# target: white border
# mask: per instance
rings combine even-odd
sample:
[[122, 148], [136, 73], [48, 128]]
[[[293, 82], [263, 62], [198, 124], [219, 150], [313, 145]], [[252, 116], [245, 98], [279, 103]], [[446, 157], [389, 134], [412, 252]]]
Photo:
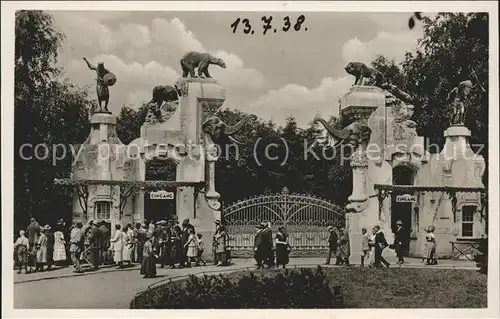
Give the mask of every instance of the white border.
[[[496, 1], [340, 1], [325, 2], [315, 1], [170, 1], [159, 2], [145, 1], [116, 2], [95, 1], [27, 2], [10, 1], [1, 3], [2, 87], [1, 119], [2, 129], [2, 213], [2, 238], [3, 242], [2, 257], [2, 317], [39, 317], [54, 318], [59, 317], [72, 318], [76, 317], [163, 318], [167, 317], [182, 318], [247, 318], [276, 317], [303, 318], [309, 316], [320, 318], [351, 318], [355, 317], [392, 318], [438, 317], [443, 318], [499, 318], [500, 314], [498, 298], [499, 294], [499, 245], [499, 222], [498, 197], [499, 181], [498, 171], [499, 145], [498, 141], [499, 131], [495, 121], [499, 118], [498, 109], [498, 6]], [[176, 311], [169, 310], [153, 311], [109, 310], [13, 310], [12, 234], [13, 224], [13, 142], [14, 68], [14, 11], [21, 9], [64, 10], [113, 10], [119, 7], [123, 11], [292, 11], [313, 12], [311, 11], [410, 12], [418, 11], [425, 12], [490, 12], [490, 59], [489, 82], [490, 86], [489, 115], [490, 122], [489, 133], [490, 138], [489, 149], [489, 223], [490, 245], [488, 293], [488, 308], [475, 310], [469, 309], [397, 309], [333, 310], [260, 310], [231, 311], [213, 310], [192, 311], [188, 310]], [[54, 298], [62, 298], [55, 293]]]

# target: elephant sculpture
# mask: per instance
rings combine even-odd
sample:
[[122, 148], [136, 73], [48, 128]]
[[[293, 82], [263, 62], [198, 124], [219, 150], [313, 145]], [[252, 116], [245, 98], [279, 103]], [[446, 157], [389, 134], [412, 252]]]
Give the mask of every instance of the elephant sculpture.
[[322, 124], [328, 132], [337, 142], [334, 146], [335, 147], [341, 144], [347, 144], [351, 145], [356, 148], [360, 145], [365, 145], [369, 142], [371, 134], [371, 130], [369, 127], [358, 122], [354, 122], [344, 128], [340, 130], [333, 127], [327, 122], [321, 118], [317, 118], [314, 122], [318, 122]]
[[253, 119], [257, 119], [257, 115], [249, 114], [233, 126], [228, 125], [218, 117], [214, 115], [209, 117], [203, 122], [202, 127], [203, 131], [210, 136], [213, 143], [218, 145], [221, 147], [231, 143], [235, 143], [241, 145], [245, 145], [233, 137], [233, 135], [239, 132], [249, 121]]

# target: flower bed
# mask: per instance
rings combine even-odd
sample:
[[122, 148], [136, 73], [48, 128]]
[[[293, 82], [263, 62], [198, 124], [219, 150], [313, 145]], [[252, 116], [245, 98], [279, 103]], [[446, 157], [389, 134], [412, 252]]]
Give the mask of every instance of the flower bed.
[[477, 272], [466, 270], [415, 269], [407, 268], [382, 269], [362, 268], [318, 268], [316, 270], [304, 268], [297, 270], [272, 270], [249, 272], [237, 272], [226, 275], [195, 277], [163, 285], [137, 296], [131, 306], [138, 309], [154, 308], [159, 309], [236, 309], [253, 308], [257, 309], [274, 308], [481, 308], [487, 306], [487, 277]]

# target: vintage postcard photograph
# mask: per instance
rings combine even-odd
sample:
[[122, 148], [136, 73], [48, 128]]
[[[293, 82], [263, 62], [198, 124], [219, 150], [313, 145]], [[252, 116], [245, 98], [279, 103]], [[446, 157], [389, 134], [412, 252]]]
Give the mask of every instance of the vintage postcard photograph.
[[494, 2], [237, 2], [66, 2], [2, 2], [2, 259], [3, 317], [213, 317], [276, 317], [283, 309], [304, 311], [289, 316], [349, 317], [449, 317], [492, 318], [500, 316], [498, 298], [498, 5]]

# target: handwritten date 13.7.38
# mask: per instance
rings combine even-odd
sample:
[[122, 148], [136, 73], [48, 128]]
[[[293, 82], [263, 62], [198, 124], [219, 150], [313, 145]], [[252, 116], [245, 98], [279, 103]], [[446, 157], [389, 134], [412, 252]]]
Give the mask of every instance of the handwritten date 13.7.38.
[[[268, 32], [275, 33], [279, 31], [286, 32], [290, 30], [299, 31], [307, 31], [307, 27], [304, 25], [305, 19], [305, 15], [301, 15], [294, 19], [288, 16], [284, 17], [282, 21], [278, 19], [274, 20], [272, 16], [263, 16], [261, 19], [262, 34], [267, 34]], [[245, 18], [238, 18], [230, 25], [234, 34], [239, 28], [246, 34], [254, 34], [259, 27], [254, 27], [251, 23], [249, 19]]]

